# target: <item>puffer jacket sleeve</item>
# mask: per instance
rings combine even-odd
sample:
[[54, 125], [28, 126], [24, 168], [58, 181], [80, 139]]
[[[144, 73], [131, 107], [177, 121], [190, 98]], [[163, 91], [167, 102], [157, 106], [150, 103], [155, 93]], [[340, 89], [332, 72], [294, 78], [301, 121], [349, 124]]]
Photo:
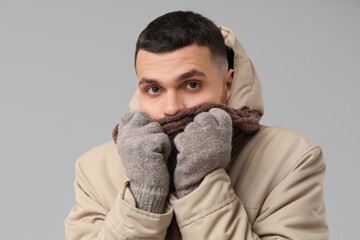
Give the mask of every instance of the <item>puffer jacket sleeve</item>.
[[164, 239], [166, 234], [167, 228], [171, 221], [173, 213], [171, 206], [167, 205], [167, 211], [163, 214], [155, 214], [143, 211], [135, 207], [135, 202], [133, 198], [126, 182], [116, 197], [109, 211], [95, 197], [94, 191], [88, 181], [88, 177], [77, 160], [76, 165], [76, 175], [74, 183], [75, 193], [77, 202], [70, 212], [65, 221], [66, 240], [109, 240], [132, 239]]
[[178, 199], [172, 195], [170, 199], [182, 236], [184, 240], [191, 239], [228, 239], [247, 240], [260, 239], [264, 240], [287, 239], [297, 240], [304, 239], [328, 239], [328, 231], [323, 196], [323, 184], [325, 172], [325, 166], [320, 148], [314, 148], [295, 163], [284, 179], [273, 189], [269, 193], [265, 199], [253, 225], [249, 223], [247, 213], [240, 199], [233, 190], [230, 179], [224, 169], [217, 170], [207, 175], [199, 187], [184, 198]]

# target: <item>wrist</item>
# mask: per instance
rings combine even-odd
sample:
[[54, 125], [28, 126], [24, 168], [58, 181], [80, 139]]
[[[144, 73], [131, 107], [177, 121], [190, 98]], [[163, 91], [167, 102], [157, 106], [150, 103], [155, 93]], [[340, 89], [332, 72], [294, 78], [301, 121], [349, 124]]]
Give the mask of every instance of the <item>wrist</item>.
[[169, 194], [169, 183], [165, 186], [151, 186], [146, 183], [142, 183], [132, 182], [130, 180], [130, 190], [132, 193], [136, 202], [136, 207], [144, 211], [160, 214], [162, 214], [164, 211], [166, 200]]

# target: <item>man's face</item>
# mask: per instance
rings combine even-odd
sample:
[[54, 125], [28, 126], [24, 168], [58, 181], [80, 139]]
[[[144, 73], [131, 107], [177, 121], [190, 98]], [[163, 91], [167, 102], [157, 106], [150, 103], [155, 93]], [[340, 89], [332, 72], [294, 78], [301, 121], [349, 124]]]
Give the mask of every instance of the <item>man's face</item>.
[[149, 52], [142, 49], [138, 51], [136, 66], [137, 74], [139, 81], [140, 109], [147, 113], [152, 119], [157, 120], [163, 117], [173, 115], [179, 111], [205, 103], [211, 103], [226, 104], [231, 95], [231, 88], [232, 74], [233, 70], [229, 70], [226, 74], [220, 76], [217, 65], [212, 61], [210, 49], [205, 46], [201, 46], [193, 44], [171, 52], [158, 54]]

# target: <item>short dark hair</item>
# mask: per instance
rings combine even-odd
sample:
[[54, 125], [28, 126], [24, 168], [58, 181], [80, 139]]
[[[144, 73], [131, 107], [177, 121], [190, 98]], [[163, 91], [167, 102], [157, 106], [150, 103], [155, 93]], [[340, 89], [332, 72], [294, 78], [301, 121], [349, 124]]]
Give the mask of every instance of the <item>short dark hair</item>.
[[190, 11], [174, 11], [176, 12], [171, 12], [157, 18], [148, 24], [146, 28], [141, 32], [136, 43], [135, 60], [135, 65], [138, 52], [141, 49], [154, 53], [161, 53], [170, 52], [195, 43], [201, 46], [207, 46], [210, 50], [214, 62], [218, 67], [219, 73], [224, 74], [224, 70], [227, 71], [227, 52], [223, 37], [219, 28], [209, 19], [197, 13]]

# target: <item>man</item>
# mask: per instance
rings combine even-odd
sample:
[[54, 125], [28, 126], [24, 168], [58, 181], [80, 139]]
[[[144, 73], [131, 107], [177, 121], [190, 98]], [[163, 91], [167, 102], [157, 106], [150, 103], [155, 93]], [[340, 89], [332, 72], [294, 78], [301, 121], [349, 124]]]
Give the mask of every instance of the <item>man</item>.
[[76, 163], [76, 176], [74, 184], [77, 201], [65, 221], [67, 239], [226, 239], [328, 239], [328, 231], [323, 196], [323, 184], [325, 172], [325, 166], [321, 148], [299, 134], [286, 129], [259, 125], [258, 121], [264, 113], [260, 82], [250, 60], [230, 30], [224, 27], [217, 28], [211, 21], [200, 15], [190, 12], [172, 12], [158, 18], [149, 24], [140, 35], [136, 46], [135, 63], [139, 86], [130, 104], [132, 110], [124, 115], [114, 130], [112, 140], [91, 150], [80, 157]]

